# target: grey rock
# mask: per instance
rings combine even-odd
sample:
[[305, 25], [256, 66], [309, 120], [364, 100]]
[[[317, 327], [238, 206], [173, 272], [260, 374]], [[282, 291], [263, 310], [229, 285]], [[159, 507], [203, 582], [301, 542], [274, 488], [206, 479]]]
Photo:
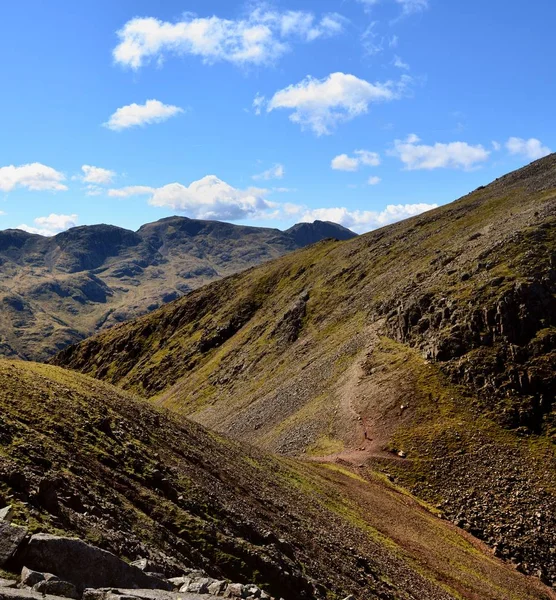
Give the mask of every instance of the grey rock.
[[183, 576], [179, 577], [175, 577], [167, 579], [172, 585], [175, 591], [179, 590], [190, 578]]
[[7, 523], [11, 522], [11, 521], [13, 517], [13, 507], [10, 505], [6, 507], [1, 509], [0, 510], [0, 521], [7, 522]]
[[193, 593], [202, 594], [208, 594], [208, 587], [214, 580], [207, 578], [199, 578], [201, 579], [196, 579], [190, 582], [187, 587], [185, 591]]
[[70, 582], [61, 580], [54, 576], [39, 582], [33, 586], [34, 590], [43, 594], [49, 594], [61, 597], [69, 598], [77, 600], [80, 597], [75, 586]]
[[3, 578], [0, 578], [0, 588], [15, 588], [17, 585], [17, 581]]
[[[48, 595], [44, 595], [40, 593], [30, 589], [22, 589], [4, 588], [0, 588], [0, 600], [59, 600], [59, 597]], [[184, 598], [184, 600], [190, 600], [188, 599]]]
[[24, 566], [21, 572], [20, 582], [21, 586], [28, 587], [32, 587], [36, 584], [45, 579], [45, 574], [37, 571], [32, 570]]
[[253, 584], [249, 584], [245, 586], [244, 585], [244, 589], [243, 594], [248, 597], [260, 598], [261, 592], [260, 588], [257, 586]]
[[109, 552], [90, 545], [79, 539], [54, 536], [47, 534], [37, 534], [32, 536], [28, 545], [21, 559], [22, 563], [37, 571], [56, 573], [59, 577], [74, 584], [79, 592], [86, 588], [102, 588], [110, 586], [128, 588], [163, 589], [171, 590], [172, 585], [166, 581], [157, 579], [149, 576], [136, 567], [130, 565]]
[[225, 581], [213, 581], [208, 587], [208, 593], [212, 595], [219, 595], [223, 593], [226, 589], [227, 587], [227, 582]]
[[207, 595], [183, 592], [169, 592], [164, 590], [138, 589], [104, 588], [106, 589], [86, 589], [83, 594], [82, 600], [207, 600]]
[[0, 521], [0, 567], [5, 566], [8, 561], [15, 553], [27, 535], [27, 528], [15, 526], [3, 521]]
[[144, 558], [143, 558], [141, 559], [140, 559], [130, 563], [131, 565], [136, 567], [143, 571], [145, 571], [148, 569], [149, 563], [148, 559]]
[[233, 583], [227, 586], [224, 597], [231, 598], [242, 598], [243, 596], [244, 588], [243, 584]]

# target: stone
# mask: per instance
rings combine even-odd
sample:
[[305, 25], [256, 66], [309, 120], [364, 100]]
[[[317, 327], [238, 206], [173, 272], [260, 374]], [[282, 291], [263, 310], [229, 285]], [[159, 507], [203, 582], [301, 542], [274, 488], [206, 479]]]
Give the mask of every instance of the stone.
[[224, 594], [224, 597], [231, 598], [242, 598], [243, 596], [244, 588], [243, 584], [233, 583], [228, 585]]
[[208, 593], [212, 595], [219, 595], [221, 594], [226, 590], [227, 586], [227, 582], [225, 581], [215, 581], [209, 585], [208, 588]]
[[17, 585], [17, 581], [3, 578], [0, 578], [0, 588], [15, 588]]
[[183, 592], [170, 592], [162, 590], [120, 589], [122, 588], [105, 588], [103, 589], [86, 589], [83, 593], [82, 600], [207, 600], [207, 595]]
[[0, 522], [3, 522], [10, 523], [13, 517], [13, 507], [10, 505], [6, 507], [1, 509], [0, 510]]
[[210, 584], [213, 580], [206, 578], [202, 578], [200, 579], [196, 579], [190, 582], [187, 587], [185, 591], [193, 593], [202, 594], [208, 594], [208, 588]]
[[56, 573], [60, 578], [74, 584], [80, 593], [86, 588], [99, 588], [112, 587], [158, 589], [171, 590], [172, 586], [169, 582], [149, 576], [136, 567], [130, 565], [111, 553], [88, 544], [80, 539], [54, 536], [49, 534], [35, 534], [31, 538], [21, 558], [21, 563], [36, 571]]
[[15, 553], [27, 535], [27, 528], [23, 527], [15, 526], [3, 521], [0, 521], [0, 567], [4, 567], [9, 560]]
[[24, 566], [21, 572], [20, 582], [22, 586], [27, 587], [32, 587], [36, 584], [45, 579], [45, 575], [44, 573], [32, 570]]
[[149, 565], [148, 561], [149, 560], [145, 558], [141, 558], [141, 559], [134, 561], [130, 563], [131, 565], [136, 567], [143, 571], [147, 570]]
[[179, 577], [175, 577], [167, 579], [172, 585], [174, 589], [175, 590], [179, 590], [190, 578], [183, 576]]
[[43, 594], [49, 594], [61, 597], [70, 598], [76, 600], [80, 597], [75, 586], [70, 582], [61, 580], [54, 576], [53, 576], [37, 583], [33, 587], [34, 590]]
[[30, 589], [22, 589], [4, 588], [0, 588], [0, 600], [59, 600], [57, 596], [45, 595]]
[[254, 584], [249, 584], [245, 586], [244, 587], [243, 594], [246, 596], [250, 597], [259, 598], [261, 594], [261, 591], [259, 587]]

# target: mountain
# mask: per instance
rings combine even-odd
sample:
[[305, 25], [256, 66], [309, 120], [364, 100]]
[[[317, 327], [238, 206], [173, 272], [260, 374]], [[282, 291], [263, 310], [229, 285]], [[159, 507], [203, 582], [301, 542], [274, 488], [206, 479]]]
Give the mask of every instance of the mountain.
[[[355, 599], [407, 600], [416, 599], [547, 600], [554, 597], [546, 587], [491, 556], [480, 542], [436, 516], [435, 509], [420, 503], [384, 478], [361, 467], [357, 473], [339, 465], [272, 457], [243, 443], [233, 442], [101, 382], [51, 366], [1, 360], [0, 369], [0, 505], [12, 504], [15, 524], [25, 524], [31, 533], [46, 532], [76, 536], [128, 560], [147, 558], [178, 574], [186, 568], [203, 568], [213, 577], [256, 583], [275, 596], [291, 600], [339, 600], [352, 593]], [[23, 590], [8, 590], [7, 598], [41, 598]], [[142, 598], [178, 598], [159, 591], [157, 595], [142, 591]], [[0, 576], [15, 576], [0, 570]]]
[[285, 232], [274, 229], [239, 226], [219, 222], [194, 220], [182, 217], [171, 217], [143, 226], [136, 232], [109, 225], [76, 227], [52, 237], [44, 237], [17, 230], [0, 231], [0, 355], [43, 360], [68, 345], [115, 324], [146, 313], [208, 282], [234, 273], [327, 237], [346, 239], [356, 236], [351, 231], [332, 223], [302, 223]]
[[207, 286], [134, 322], [124, 324], [60, 353], [54, 362], [129, 390], [234, 438], [282, 454], [310, 458], [326, 464], [365, 465], [388, 475], [398, 484], [439, 508], [447, 519], [488, 543], [496, 554], [547, 583], [556, 584], [556, 454], [556, 157], [555, 153], [480, 188], [451, 204], [345, 242], [325, 241]]

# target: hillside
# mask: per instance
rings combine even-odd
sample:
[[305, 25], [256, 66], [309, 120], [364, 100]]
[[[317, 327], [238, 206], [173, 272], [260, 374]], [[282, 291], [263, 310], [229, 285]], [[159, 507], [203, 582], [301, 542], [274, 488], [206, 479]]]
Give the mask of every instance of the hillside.
[[361, 469], [358, 475], [339, 466], [272, 458], [244, 444], [239, 445], [187, 421], [154, 408], [110, 386], [55, 367], [22, 362], [0, 361], [0, 505], [13, 504], [17, 523], [26, 524], [32, 531], [75, 534], [124, 558], [148, 557], [178, 573], [185, 567], [205, 568], [212, 576], [257, 582], [277, 597], [288, 600], [321, 598], [340, 599], [352, 592], [357, 600], [424, 599], [430, 600], [473, 599], [523, 600], [555, 598], [548, 589], [491, 556], [479, 542], [445, 521], [383, 478]]
[[0, 231], [0, 303], [2, 316], [0, 320], [0, 355], [39, 360], [45, 359], [68, 345], [115, 324], [146, 313], [206, 283], [231, 274], [327, 237], [348, 239], [356, 234], [336, 224], [319, 221], [299, 224], [284, 232], [274, 229], [239, 226], [219, 222], [194, 220], [182, 217], [171, 217], [143, 226], [135, 232], [108, 225], [83, 226], [74, 228], [49, 238], [16, 230]]
[[343, 243], [326, 241], [205, 287], [137, 321], [121, 326], [61, 353], [54, 361], [133, 391], [219, 431], [282, 454], [303, 455], [325, 463], [367, 464], [383, 471], [422, 498], [437, 505], [450, 520], [488, 542], [497, 554], [545, 581], [556, 585], [556, 465], [554, 444], [556, 433], [556, 241], [556, 158], [553, 154], [439, 209]]

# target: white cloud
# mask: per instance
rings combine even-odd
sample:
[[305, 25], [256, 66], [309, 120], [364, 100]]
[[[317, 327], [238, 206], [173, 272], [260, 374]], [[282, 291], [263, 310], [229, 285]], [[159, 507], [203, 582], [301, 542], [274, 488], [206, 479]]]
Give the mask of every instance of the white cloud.
[[87, 196], [98, 196], [102, 195], [105, 191], [103, 188], [97, 185], [93, 184], [90, 184], [85, 187], [85, 192]]
[[313, 13], [302, 11], [286, 11], [282, 12], [257, 8], [241, 19], [223, 19], [215, 16], [202, 18], [188, 15], [182, 20], [173, 23], [152, 18], [135, 18], [129, 21], [117, 33], [120, 41], [113, 53], [114, 60], [121, 65], [137, 69], [154, 59], [160, 64], [167, 55], [192, 55], [200, 57], [207, 64], [224, 61], [239, 65], [251, 64], [261, 65], [273, 62], [289, 50], [291, 41], [310, 42], [319, 38], [332, 36], [342, 32], [346, 19], [336, 13], [325, 14], [319, 21]]
[[39, 217], [34, 220], [35, 226], [30, 226], [23, 224], [18, 226], [17, 228], [28, 232], [45, 236], [52, 236], [73, 227], [77, 226], [78, 218], [77, 214], [68, 215], [51, 213], [49, 216]]
[[501, 150], [501, 145], [500, 143], [496, 141], [492, 141], [492, 146], [495, 151], [497, 151]]
[[162, 122], [180, 113], [184, 112], [182, 108], [172, 105], [167, 105], [155, 99], [151, 99], [141, 105], [135, 103], [118, 108], [111, 116], [104, 126], [114, 131], [118, 131], [132, 127]]
[[123, 188], [115, 189], [108, 189], [108, 196], [113, 197], [124, 198], [139, 195], [148, 195], [153, 193], [156, 188], [145, 186], [135, 185], [137, 186], [128, 186]]
[[404, 163], [406, 170], [419, 170], [423, 169], [430, 170], [440, 168], [460, 168], [466, 170], [470, 170], [488, 159], [490, 153], [481, 145], [472, 146], [465, 142], [437, 143], [433, 145], [419, 144], [420, 140], [415, 134], [411, 134], [406, 140], [394, 140], [394, 150], [389, 152], [390, 155], [396, 156]]
[[357, 159], [349, 156], [344, 153], [333, 158], [331, 162], [331, 168], [335, 170], [352, 171], [356, 171], [359, 164]]
[[289, 118], [293, 122], [299, 124], [303, 129], [308, 128], [314, 131], [318, 135], [329, 134], [340, 123], [351, 119], [367, 112], [371, 103], [399, 98], [411, 80], [407, 75], [403, 76], [400, 82], [370, 83], [353, 75], [336, 72], [321, 80], [309, 76], [297, 84], [293, 84], [275, 93], [267, 104], [267, 112], [279, 109], [289, 109], [293, 111]]
[[257, 94], [253, 101], [252, 105], [255, 113], [256, 115], [260, 115], [266, 101], [265, 97], [263, 95]]
[[64, 191], [68, 189], [62, 182], [65, 180], [65, 176], [51, 167], [38, 163], [32, 163], [19, 166], [12, 165], [0, 167], [0, 191], [9, 192], [18, 187], [34, 191]]
[[397, 55], [395, 55], [394, 59], [392, 64], [397, 68], [404, 70], [409, 70], [410, 66], [405, 62]]
[[332, 159], [331, 164], [331, 168], [335, 170], [352, 171], [356, 171], [361, 166], [378, 166], [381, 161], [378, 153], [365, 150], [354, 150], [355, 157], [351, 157], [346, 154], [339, 155]]
[[378, 184], [381, 182], [381, 178], [377, 176], [372, 176], [368, 178], [367, 184], [373, 186]]
[[102, 168], [89, 165], [83, 165], [82, 168], [83, 173], [82, 180], [85, 182], [98, 185], [107, 185], [111, 183], [116, 174], [115, 172], [107, 169]]
[[519, 155], [530, 160], [535, 160], [544, 157], [551, 153], [551, 149], [543, 145], [541, 141], [535, 138], [531, 138], [527, 140], [516, 137], [510, 137], [506, 143], [507, 150], [513, 155]]
[[351, 211], [344, 207], [326, 208], [314, 209], [306, 211], [301, 218], [301, 222], [311, 222], [317, 219], [338, 223], [355, 231], [361, 233], [413, 216], [417, 215], [432, 209], [437, 208], [437, 204], [418, 203], [412, 204], [387, 205], [385, 209], [381, 211], [365, 211], [359, 210]]
[[252, 179], [257, 180], [261, 180], [282, 179], [285, 174], [285, 167], [281, 164], [275, 164], [274, 166], [263, 172], [252, 176]]
[[423, 11], [429, 8], [429, 0], [395, 0], [402, 8], [404, 14], [410, 14]]
[[361, 39], [364, 51], [367, 56], [373, 56], [379, 54], [383, 51], [385, 40], [384, 36], [378, 34], [376, 30], [378, 23], [373, 20], [367, 27], [361, 36]]
[[244, 190], [235, 188], [213, 175], [209, 175], [186, 186], [179, 183], [174, 183], [155, 189], [149, 203], [154, 206], [164, 207], [184, 213], [191, 217], [203, 219], [234, 220], [259, 217], [270, 209], [276, 208], [278, 205], [265, 199], [267, 190], [252, 187]]

